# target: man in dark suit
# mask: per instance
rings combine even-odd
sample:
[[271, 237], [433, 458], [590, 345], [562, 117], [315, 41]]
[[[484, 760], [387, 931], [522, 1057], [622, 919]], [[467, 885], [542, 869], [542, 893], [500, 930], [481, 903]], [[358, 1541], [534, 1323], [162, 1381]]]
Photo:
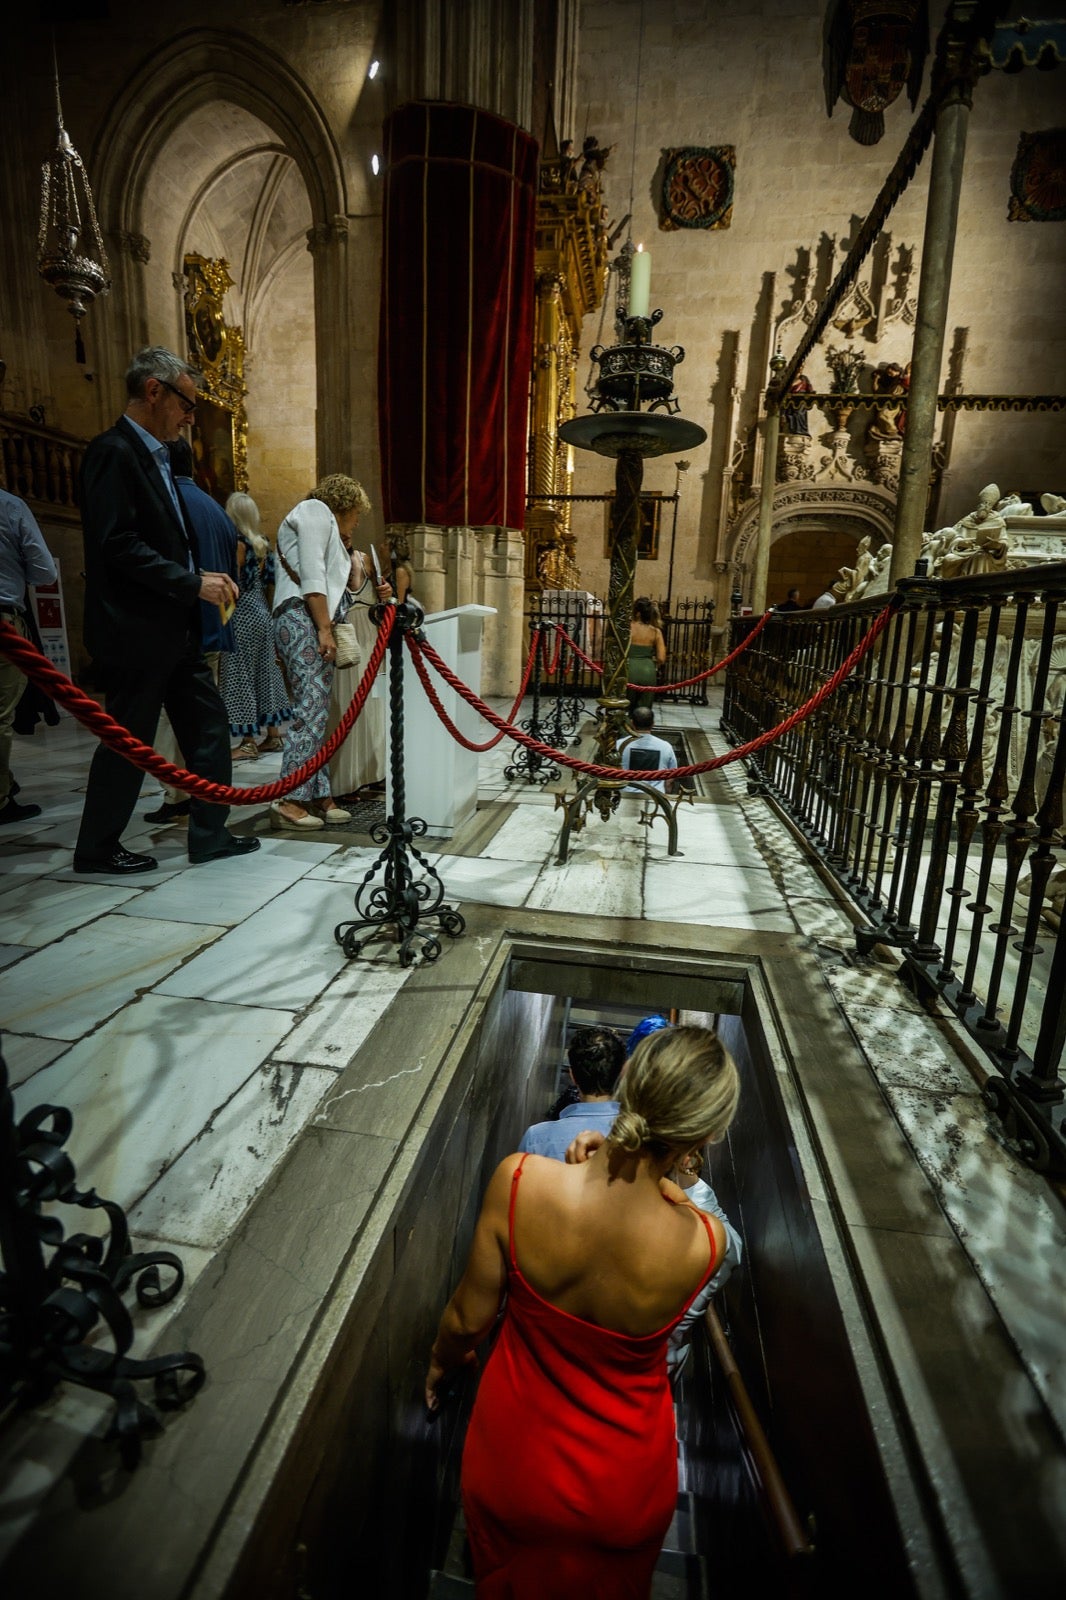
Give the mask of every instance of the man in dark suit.
[[[152, 346], [136, 355], [126, 375], [128, 403], [124, 417], [88, 445], [82, 473], [82, 511], [86, 564], [85, 644], [104, 677], [108, 713], [147, 745], [153, 742], [161, 708], [166, 709], [190, 771], [228, 785], [232, 774], [228, 720], [201, 650], [200, 600], [217, 605], [237, 598], [237, 586], [227, 573], [200, 571], [195, 536], [186, 519], [172, 477], [166, 446], [192, 417], [196, 402], [195, 371], [169, 350]], [[73, 867], [80, 873], [132, 874], [154, 869], [155, 858], [126, 850], [120, 842], [142, 787], [142, 771], [101, 744], [93, 757]], [[258, 839], [234, 837], [225, 828], [227, 808], [193, 800], [190, 814], [189, 857], [196, 864], [258, 849]]]

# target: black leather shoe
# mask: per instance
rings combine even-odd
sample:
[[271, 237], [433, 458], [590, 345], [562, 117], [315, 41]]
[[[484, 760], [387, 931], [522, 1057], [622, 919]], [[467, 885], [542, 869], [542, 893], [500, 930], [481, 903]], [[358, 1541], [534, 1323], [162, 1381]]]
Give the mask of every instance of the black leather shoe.
[[187, 799], [180, 802], [173, 803], [163, 802], [157, 810], [145, 814], [144, 820], [156, 823], [168, 823], [189, 815], [191, 802]]
[[29, 804], [21, 805], [11, 796], [0, 810], [0, 825], [24, 821], [40, 815], [41, 807], [36, 804]]
[[209, 862], [253, 853], [260, 848], [260, 840], [253, 836], [243, 836], [227, 835], [220, 843], [205, 850], [196, 852], [190, 850], [189, 859], [192, 864], [204, 864]]
[[157, 859], [149, 855], [131, 852], [119, 845], [115, 847], [104, 856], [98, 857], [87, 857], [75, 855], [73, 863], [73, 870], [78, 873], [95, 873], [113, 875], [126, 875], [150, 871], [157, 867]]

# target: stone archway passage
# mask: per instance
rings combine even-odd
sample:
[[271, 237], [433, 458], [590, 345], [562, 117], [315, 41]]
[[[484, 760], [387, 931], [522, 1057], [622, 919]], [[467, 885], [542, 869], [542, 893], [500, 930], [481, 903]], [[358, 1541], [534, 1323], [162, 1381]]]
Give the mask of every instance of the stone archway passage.
[[855, 533], [813, 516], [800, 526], [789, 529], [776, 539], [771, 547], [767, 587], [767, 604], [779, 604], [793, 587], [799, 587], [801, 604], [809, 605], [836, 581], [841, 567], [853, 565], [858, 538]]
[[[817, 546], [820, 534], [826, 546], [825, 559], [819, 558], [818, 571], [829, 561], [830, 543], [834, 554], [840, 541], [849, 555], [861, 538], [869, 536], [873, 550], [892, 540], [894, 497], [880, 485], [780, 484], [774, 489], [768, 603], [772, 604], [784, 599], [786, 591], [776, 592], [786, 576], [785, 564], [789, 559], [788, 547], [775, 559], [776, 548], [782, 541], [799, 536], [799, 548], [804, 550], [807, 540]], [[751, 563], [758, 527], [759, 500], [753, 498], [742, 508], [732, 534], [726, 559], [734, 570], [748, 571]], [[785, 585], [785, 590], [796, 583], [804, 590], [802, 598], [813, 600], [820, 591], [806, 595], [810, 583], [797, 576]], [[837, 567], [847, 562], [836, 561], [832, 569], [834, 579]]]

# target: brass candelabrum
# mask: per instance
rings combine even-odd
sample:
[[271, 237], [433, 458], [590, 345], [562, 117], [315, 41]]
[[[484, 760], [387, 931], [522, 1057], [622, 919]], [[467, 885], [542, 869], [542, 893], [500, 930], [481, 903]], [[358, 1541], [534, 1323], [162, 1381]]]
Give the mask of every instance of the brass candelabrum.
[[706, 429], [677, 415], [679, 404], [673, 394], [675, 369], [685, 357], [683, 348], [651, 344], [651, 330], [662, 319], [661, 309], [646, 317], [625, 318], [621, 343], [608, 347], [596, 346], [590, 354], [600, 370], [590, 396], [591, 414], [572, 419], [560, 426], [560, 436], [566, 443], [616, 459], [612, 546], [599, 707], [598, 759], [613, 765], [618, 740], [624, 735], [628, 703], [627, 697], [629, 634], [641, 517], [641, 491], [645, 458], [688, 451], [706, 440]]

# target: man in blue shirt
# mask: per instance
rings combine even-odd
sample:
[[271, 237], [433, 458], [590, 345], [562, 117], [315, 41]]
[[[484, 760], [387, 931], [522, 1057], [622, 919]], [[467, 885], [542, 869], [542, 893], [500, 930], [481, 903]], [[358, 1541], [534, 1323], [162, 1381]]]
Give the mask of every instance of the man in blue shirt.
[[579, 1100], [563, 1108], [557, 1121], [546, 1121], [532, 1125], [525, 1133], [519, 1145], [519, 1151], [565, 1160], [565, 1150], [579, 1131], [592, 1130], [608, 1133], [619, 1108], [613, 1092], [625, 1060], [625, 1047], [621, 1037], [610, 1028], [593, 1026], [577, 1029], [567, 1050], [570, 1076], [580, 1095]]
[[[24, 637], [28, 637], [27, 616], [27, 585], [53, 582], [56, 576], [56, 567], [35, 519], [23, 501], [13, 494], [0, 490], [0, 619]], [[33, 804], [19, 805], [13, 794], [10, 760], [15, 711], [26, 684], [25, 676], [13, 663], [0, 655], [0, 826], [30, 819], [40, 814], [40, 806]]]
[[[167, 442], [171, 470], [183, 510], [195, 536], [201, 564], [216, 572], [228, 574], [237, 583], [237, 529], [217, 502], [193, 481], [193, 450], [184, 435]], [[221, 653], [234, 651], [235, 647], [232, 621], [223, 621], [221, 606], [200, 599], [202, 653], [217, 688]], [[160, 808], [145, 814], [145, 820], [158, 823], [173, 822], [189, 815], [191, 806], [188, 797], [178, 789], [167, 787]], [[187, 765], [165, 711], [161, 714], [154, 744], [156, 751], [174, 765]]]
[[[637, 736], [622, 742], [620, 746], [620, 765], [644, 781], [643, 773], [677, 768], [677, 759], [673, 747], [666, 741], [653, 734], [654, 716], [651, 707], [638, 707], [631, 713], [630, 722]], [[667, 780], [660, 779], [650, 785], [662, 793], [665, 789]], [[642, 791], [630, 786], [624, 793], [640, 797]]]

